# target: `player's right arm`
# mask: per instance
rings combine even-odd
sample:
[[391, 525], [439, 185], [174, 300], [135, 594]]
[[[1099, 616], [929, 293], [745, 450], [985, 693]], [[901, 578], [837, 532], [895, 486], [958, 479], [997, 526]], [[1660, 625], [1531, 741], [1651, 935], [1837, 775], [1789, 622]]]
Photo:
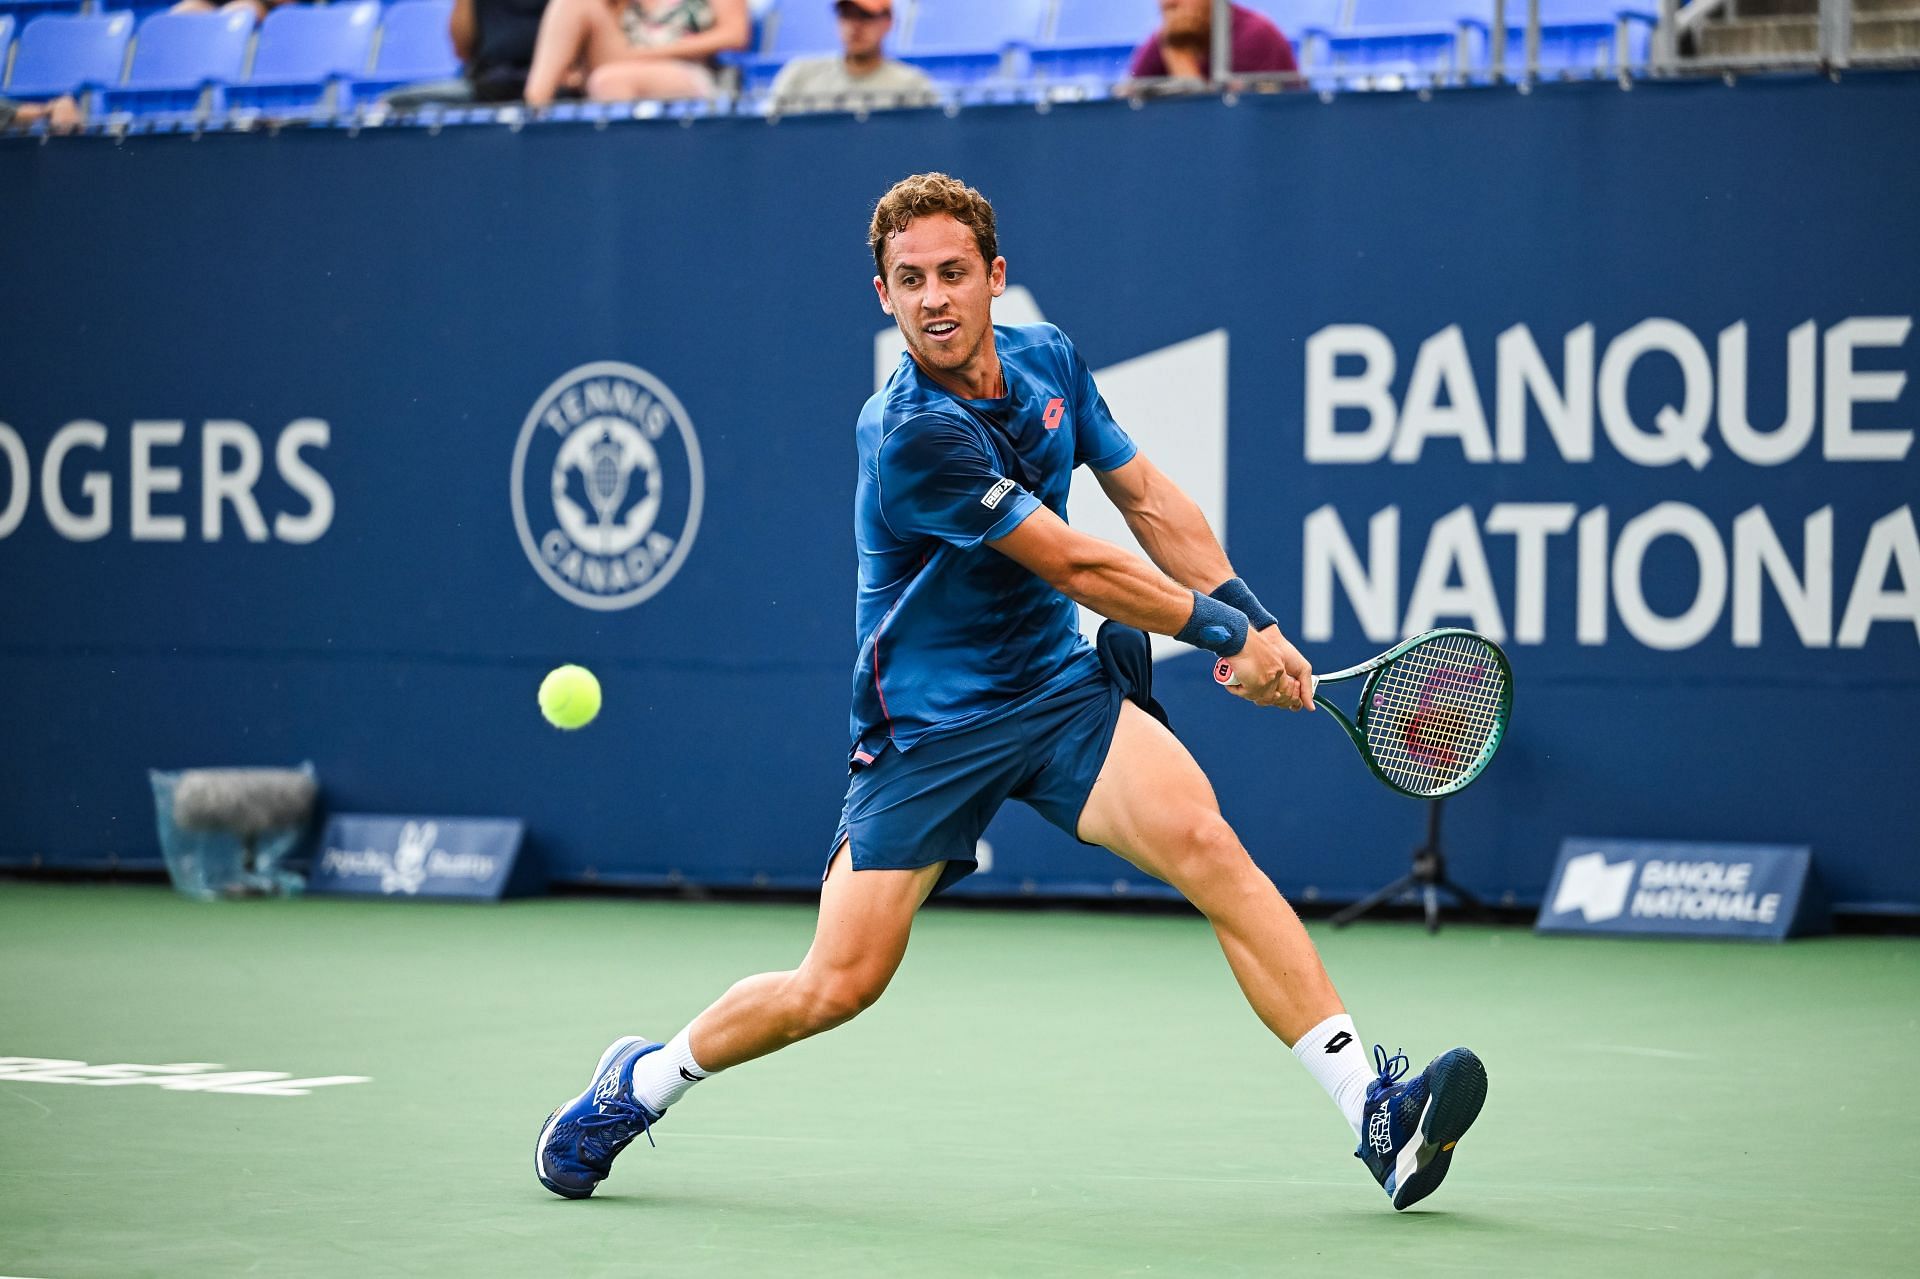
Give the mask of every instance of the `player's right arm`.
[[[1244, 613], [1182, 586], [1139, 556], [1072, 528], [1017, 482], [1003, 474], [975, 428], [939, 415], [919, 415], [897, 425], [882, 438], [875, 453], [875, 494], [881, 519], [898, 538], [936, 538], [967, 551], [984, 544], [1009, 557], [1078, 603], [1106, 616], [1143, 629], [1213, 646], [1202, 634], [1208, 616], [1235, 624], [1245, 643], [1229, 657], [1240, 683], [1230, 691], [1259, 703], [1292, 707], [1302, 703], [1298, 684], [1285, 672], [1284, 657], [1264, 632], [1250, 633]], [[1230, 632], [1222, 628], [1217, 636], [1231, 648]]]
[[[987, 543], [1078, 603], [1106, 617], [1155, 633], [1178, 637], [1195, 614], [1196, 592], [1182, 586], [1145, 560], [1113, 544], [1074, 529], [1042, 504], [1005, 535]], [[1311, 689], [1304, 690], [1286, 672], [1283, 653], [1270, 639], [1275, 632], [1249, 632], [1241, 651], [1228, 658], [1241, 684], [1228, 690], [1260, 704], [1294, 708], [1311, 702]]]

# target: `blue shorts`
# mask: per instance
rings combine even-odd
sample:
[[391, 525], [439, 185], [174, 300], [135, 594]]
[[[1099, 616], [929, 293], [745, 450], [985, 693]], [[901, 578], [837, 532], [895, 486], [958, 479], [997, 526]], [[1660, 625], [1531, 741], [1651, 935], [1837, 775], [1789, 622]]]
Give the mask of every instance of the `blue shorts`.
[[1079, 818], [1106, 758], [1124, 701], [1130, 697], [1165, 719], [1150, 693], [1151, 660], [1144, 635], [1110, 623], [1101, 634], [1101, 668], [1085, 681], [985, 725], [926, 740], [904, 752], [890, 745], [870, 764], [855, 767], [838, 827], [828, 853], [828, 866], [843, 840], [849, 840], [854, 869], [914, 869], [941, 862], [947, 863], [933, 891], [939, 892], [976, 870], [976, 845], [997, 811], [1008, 798], [1024, 802], [1057, 827], [1076, 838]]

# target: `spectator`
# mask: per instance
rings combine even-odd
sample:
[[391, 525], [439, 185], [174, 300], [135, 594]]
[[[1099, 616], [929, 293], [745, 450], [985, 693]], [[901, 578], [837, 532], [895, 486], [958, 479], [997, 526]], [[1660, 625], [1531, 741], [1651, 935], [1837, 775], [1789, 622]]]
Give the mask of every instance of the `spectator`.
[[926, 104], [937, 96], [932, 82], [922, 70], [884, 56], [881, 47], [892, 26], [891, 0], [834, 0], [843, 54], [794, 59], [785, 65], [776, 78], [771, 89], [775, 110], [784, 112], [833, 106], [888, 106]]
[[263, 20], [268, 12], [289, 0], [226, 0], [218, 3], [214, 0], [178, 0], [169, 11], [177, 13], [208, 13], [238, 9], [245, 9], [253, 14], [256, 25]]
[[718, 53], [746, 49], [752, 35], [746, 0], [549, 0], [542, 18], [525, 90], [525, 102], [534, 107], [548, 106], [570, 71], [584, 72], [586, 96], [595, 100], [680, 99], [713, 96], [717, 86], [713, 62]]
[[[1128, 73], [1136, 79], [1168, 77], [1207, 79], [1211, 77], [1212, 0], [1159, 0], [1164, 24], [1136, 49]], [[1236, 74], [1298, 72], [1292, 46], [1280, 31], [1267, 17], [1236, 4], [1230, 6], [1231, 71]]]
[[18, 102], [0, 98], [0, 130], [15, 128], [25, 130], [44, 120], [49, 130], [56, 133], [71, 133], [85, 125], [85, 112], [73, 95], [62, 95], [42, 102]]
[[534, 56], [535, 44], [547, 0], [454, 0], [449, 29], [452, 44], [463, 65], [462, 78], [409, 84], [384, 95], [383, 100], [389, 107], [404, 110], [435, 104], [489, 103], [521, 100]]

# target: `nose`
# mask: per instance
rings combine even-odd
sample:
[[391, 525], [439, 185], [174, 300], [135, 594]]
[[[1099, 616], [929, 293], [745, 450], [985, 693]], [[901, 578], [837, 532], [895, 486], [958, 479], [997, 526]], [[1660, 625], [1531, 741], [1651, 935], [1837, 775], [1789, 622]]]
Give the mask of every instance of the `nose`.
[[935, 277], [928, 280], [922, 291], [922, 310], [929, 312], [937, 312], [943, 309], [946, 301], [943, 284]]

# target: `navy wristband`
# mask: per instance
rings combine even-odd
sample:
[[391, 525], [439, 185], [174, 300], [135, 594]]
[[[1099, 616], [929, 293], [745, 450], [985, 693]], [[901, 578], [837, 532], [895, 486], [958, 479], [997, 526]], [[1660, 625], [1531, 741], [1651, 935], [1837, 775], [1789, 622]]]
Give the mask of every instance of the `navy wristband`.
[[1237, 609], [1246, 615], [1252, 630], [1258, 631], [1277, 624], [1277, 619], [1264, 608], [1243, 579], [1234, 576], [1211, 592], [1212, 598]]
[[1211, 651], [1221, 656], [1234, 656], [1244, 647], [1249, 631], [1249, 619], [1243, 612], [1210, 596], [1193, 591], [1194, 608], [1187, 622], [1174, 637], [1182, 642]]

